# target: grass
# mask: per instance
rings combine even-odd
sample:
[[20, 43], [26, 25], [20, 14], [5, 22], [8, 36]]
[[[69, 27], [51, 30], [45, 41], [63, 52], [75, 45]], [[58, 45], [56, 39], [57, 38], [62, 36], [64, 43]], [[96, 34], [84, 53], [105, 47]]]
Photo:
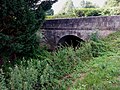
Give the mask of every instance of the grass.
[[110, 50], [105, 52], [104, 55], [97, 57], [85, 62], [84, 63], [83, 67], [79, 69], [78, 70], [77, 72], [72, 74], [74, 77], [75, 75], [74, 79], [76, 79], [72, 82], [72, 86], [71, 84], [69, 88], [68, 86], [68, 90], [120, 90], [120, 32], [115, 32], [117, 33], [112, 34], [104, 39], [103, 40], [110, 48]]
[[120, 60], [120, 56], [119, 56], [120, 54], [119, 53], [117, 54], [106, 55], [101, 57], [95, 58], [95, 59], [88, 62], [87, 69], [86, 67], [84, 68], [86, 72], [80, 74], [85, 74], [79, 79], [78, 79], [71, 89], [72, 90], [83, 90], [80, 88], [84, 88], [84, 90], [114, 90], [112, 89], [116, 90], [118, 88], [120, 89], [120, 63], [119, 64]]

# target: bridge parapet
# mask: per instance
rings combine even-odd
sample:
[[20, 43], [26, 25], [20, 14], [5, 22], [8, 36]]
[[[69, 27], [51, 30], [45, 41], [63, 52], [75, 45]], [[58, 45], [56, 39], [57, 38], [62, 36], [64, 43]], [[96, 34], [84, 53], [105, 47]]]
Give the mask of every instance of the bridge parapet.
[[60, 19], [46, 20], [43, 25], [41, 29], [42, 29], [43, 35], [44, 35], [43, 40], [47, 45], [49, 45], [50, 48], [54, 49], [57, 45], [61, 38], [65, 37], [63, 36], [67, 36], [69, 35], [73, 36], [73, 35], [80, 38], [81, 40], [85, 41], [89, 39], [92, 33], [98, 32], [98, 34], [100, 37], [104, 37], [112, 33], [118, 31], [116, 30], [120, 30], [120, 17], [119, 15], [117, 16], [108, 16], [88, 17], [76, 18], [64, 19]]
[[58, 19], [48, 20], [44, 23], [42, 28], [46, 29], [50, 30], [48, 29], [57, 30], [69, 30], [67, 29], [72, 30], [92, 30], [96, 29], [103, 30], [116, 30], [120, 28], [120, 16], [96, 16], [98, 17], [94, 16], [92, 17], [88, 17], [76, 18], [62, 19]]

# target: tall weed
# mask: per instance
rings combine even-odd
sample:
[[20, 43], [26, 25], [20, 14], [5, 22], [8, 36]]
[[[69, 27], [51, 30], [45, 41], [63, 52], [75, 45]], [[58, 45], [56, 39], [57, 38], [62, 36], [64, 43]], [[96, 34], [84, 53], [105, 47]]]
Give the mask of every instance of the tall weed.
[[90, 37], [90, 42], [89, 42], [91, 45], [91, 49], [92, 51], [91, 52], [93, 56], [93, 57], [97, 57], [103, 55], [104, 55], [105, 52], [110, 50], [109, 44], [108, 46], [107, 43], [102, 40], [98, 34], [98, 32], [95, 33], [93, 33]]
[[8, 84], [9, 82], [8, 87], [9, 89], [12, 90], [32, 90], [34, 85], [37, 81], [38, 72], [34, 65], [33, 66], [33, 62], [31, 61], [29, 61], [27, 62], [28, 66], [27, 67], [21, 64], [22, 65], [17, 65], [13, 68], [10, 68], [10, 72], [11, 71], [9, 75], [10, 75], [10, 78], [8, 80]]
[[0, 72], [0, 90], [8, 90], [8, 88], [6, 86], [4, 74], [2, 70]]

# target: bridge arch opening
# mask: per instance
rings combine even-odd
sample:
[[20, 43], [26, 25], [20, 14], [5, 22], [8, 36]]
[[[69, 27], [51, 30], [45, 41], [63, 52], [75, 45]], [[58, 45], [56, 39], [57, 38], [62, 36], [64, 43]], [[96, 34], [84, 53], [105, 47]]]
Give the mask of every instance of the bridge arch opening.
[[81, 42], [84, 42], [84, 40], [83, 40], [78, 37], [74, 35], [67, 35], [63, 37], [58, 41], [58, 44], [57, 42], [58, 47], [63, 46], [63, 47], [66, 46], [68, 47], [71, 46], [74, 48], [76, 47], [80, 47], [81, 46]]

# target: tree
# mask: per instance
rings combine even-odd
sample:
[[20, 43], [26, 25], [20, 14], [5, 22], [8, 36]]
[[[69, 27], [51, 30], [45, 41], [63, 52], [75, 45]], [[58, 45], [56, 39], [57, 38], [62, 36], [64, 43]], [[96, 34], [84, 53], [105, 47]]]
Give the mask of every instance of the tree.
[[1, 55], [0, 60], [2, 60], [5, 55], [9, 57], [9, 60], [13, 60], [17, 57], [22, 57], [26, 56], [31, 57], [37, 50], [39, 46], [38, 42], [37, 41], [36, 32], [39, 28], [42, 23], [43, 23], [45, 16], [45, 11], [49, 10], [52, 6], [53, 3], [57, 2], [57, 0], [48, 0], [44, 1], [38, 0], [1, 0], [0, 5], [0, 57]]
[[54, 15], [54, 11], [55, 10], [51, 9], [47, 11], [46, 10], [46, 15], [51, 16], [49, 15]]
[[60, 11], [60, 13], [69, 15], [72, 14], [73, 14], [74, 10], [73, 0], [72, 2], [72, 0], [68, 0], [65, 4], [62, 9], [62, 11]]
[[80, 3], [80, 7], [83, 8], [85, 8], [85, 4], [86, 4], [85, 0], [82, 0]]
[[108, 7], [113, 7], [120, 6], [120, 0], [108, 0], [105, 2], [105, 6]]
[[93, 5], [92, 2], [83, 0], [80, 2], [80, 7], [83, 8], [95, 8], [96, 6], [97, 5]]

